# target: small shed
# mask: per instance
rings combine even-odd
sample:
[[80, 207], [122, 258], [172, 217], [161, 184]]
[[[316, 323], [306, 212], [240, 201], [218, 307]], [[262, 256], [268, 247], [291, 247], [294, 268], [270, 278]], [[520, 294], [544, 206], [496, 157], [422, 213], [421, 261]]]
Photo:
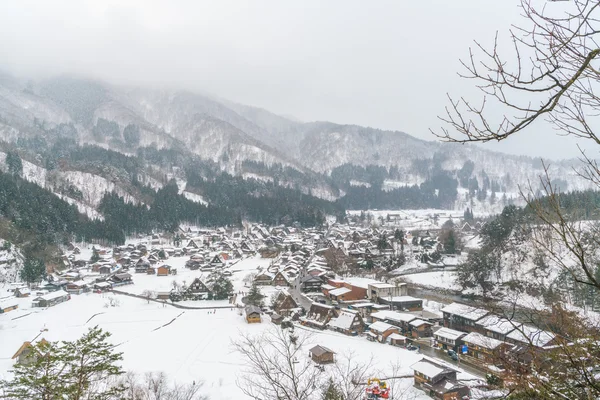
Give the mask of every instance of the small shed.
[[30, 289], [26, 287], [23, 287], [15, 289], [14, 293], [17, 298], [20, 298], [29, 297], [31, 293]]
[[161, 265], [157, 270], [157, 276], [167, 276], [170, 274], [171, 270], [171, 266], [167, 265]]
[[259, 307], [253, 305], [249, 305], [245, 307], [246, 322], [251, 323], [261, 323], [261, 311]]
[[157, 295], [157, 299], [160, 300], [169, 300], [170, 298], [171, 293], [169, 292], [158, 292]]
[[0, 303], [0, 314], [6, 313], [10, 311], [12, 311], [18, 309], [18, 304], [13, 302], [7, 301], [8, 302]]
[[407, 342], [407, 338], [404, 336], [400, 334], [396, 333], [393, 333], [388, 336], [389, 343], [392, 345], [397, 346], [402, 346], [400, 347], [406, 346]]
[[35, 298], [32, 303], [33, 307], [50, 307], [69, 300], [71, 296], [67, 292], [60, 290], [58, 291], [52, 292]]
[[312, 348], [309, 351], [310, 358], [317, 364], [328, 364], [334, 362], [334, 355], [335, 353], [331, 350], [321, 345], [317, 345]]
[[276, 313], [273, 313], [271, 316], [271, 321], [275, 324], [280, 326], [283, 321], [284, 317]]

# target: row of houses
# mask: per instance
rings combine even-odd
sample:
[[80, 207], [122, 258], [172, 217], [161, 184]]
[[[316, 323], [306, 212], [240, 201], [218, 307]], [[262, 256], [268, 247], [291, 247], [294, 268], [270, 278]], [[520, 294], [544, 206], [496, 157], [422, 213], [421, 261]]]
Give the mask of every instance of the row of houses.
[[[536, 351], [541, 352], [554, 346], [558, 338], [555, 334], [544, 330], [493, 314], [486, 310], [458, 303], [453, 303], [441, 309], [443, 316], [443, 322], [444, 328], [437, 330], [434, 334], [435, 345], [441, 348], [454, 350], [481, 364], [493, 364], [499, 355], [508, 353], [523, 354], [522, 349], [532, 347]], [[524, 362], [531, 361], [531, 357], [527, 356]]]

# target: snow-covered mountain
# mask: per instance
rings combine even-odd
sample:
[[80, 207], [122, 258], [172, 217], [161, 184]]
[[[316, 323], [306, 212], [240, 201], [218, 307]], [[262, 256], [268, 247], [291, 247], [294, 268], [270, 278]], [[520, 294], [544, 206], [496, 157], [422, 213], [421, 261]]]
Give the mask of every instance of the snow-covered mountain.
[[[0, 139], [11, 143], [21, 138], [48, 134], [49, 130], [62, 124], [71, 124], [75, 129], [75, 139], [80, 143], [91, 143], [127, 154], [135, 154], [137, 147], [148, 146], [183, 149], [215, 163], [223, 170], [235, 175], [270, 180], [281, 179], [268, 171], [262, 176], [244, 168], [245, 163], [254, 162], [268, 168], [274, 165], [291, 168], [303, 176], [302, 182], [296, 181], [286, 184], [330, 200], [342, 196], [346, 188], [333, 184], [327, 180], [332, 171], [345, 164], [364, 166], [372, 165], [397, 168], [396, 178], [386, 181], [384, 189], [422, 183], [430, 172], [418, 161], [428, 161], [455, 175], [469, 160], [474, 163], [473, 176], [482, 187], [485, 177], [502, 183], [503, 192], [518, 193], [518, 186], [537, 181], [544, 170], [539, 160], [496, 153], [473, 146], [425, 141], [397, 131], [386, 131], [353, 125], [342, 125], [329, 122], [304, 123], [273, 114], [268, 111], [201, 94], [179, 91], [119, 87], [89, 80], [65, 77], [40, 82], [22, 81], [7, 75], [0, 75]], [[585, 189], [590, 185], [573, 171], [574, 161], [552, 162], [549, 173], [560, 182], [563, 190]], [[100, 120], [118, 124], [117, 133], [111, 136], [99, 134], [96, 128]], [[123, 131], [129, 124], [139, 128], [139, 140], [129, 142]], [[361, 181], [353, 181], [353, 185], [361, 185]]]

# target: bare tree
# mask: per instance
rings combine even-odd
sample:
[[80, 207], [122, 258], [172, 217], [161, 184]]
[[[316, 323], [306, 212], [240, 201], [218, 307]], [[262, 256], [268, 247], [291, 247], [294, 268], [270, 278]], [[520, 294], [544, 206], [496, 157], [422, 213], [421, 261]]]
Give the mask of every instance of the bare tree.
[[167, 375], [163, 372], [147, 372], [140, 380], [139, 376], [132, 372], [128, 372], [125, 376], [122, 383], [128, 388], [124, 398], [128, 400], [205, 400], [208, 398], [200, 393], [202, 386], [202, 382], [193, 382], [192, 384], [170, 383]]
[[241, 354], [246, 362], [246, 366], [244, 374], [238, 378], [237, 384], [244, 393], [251, 398], [258, 400], [308, 400], [317, 399], [319, 395], [319, 389], [322, 385], [324, 376], [311, 360], [305, 357], [309, 350], [308, 335], [303, 333], [297, 333], [292, 329], [280, 329], [272, 328], [260, 336], [253, 336], [247, 333], [242, 333], [237, 341], [233, 342], [234, 349]]
[[[520, 0], [524, 24], [511, 27], [509, 37], [512, 49], [507, 56], [498, 35], [490, 49], [476, 41], [467, 60], [461, 61], [465, 71], [461, 76], [474, 81], [483, 97], [479, 100], [449, 97], [450, 103], [441, 119], [445, 124], [436, 135], [446, 141], [461, 143], [499, 141], [527, 130], [533, 123], [545, 121], [560, 134], [588, 140], [600, 145], [598, 126], [600, 110], [600, 44], [600, 2], [596, 0], [548, 1], [537, 0]], [[600, 397], [600, 386], [596, 370], [600, 360], [598, 324], [575, 313], [565, 311], [560, 303], [555, 303], [549, 315], [538, 312], [532, 322], [538, 327], [558, 334], [551, 349], [540, 353], [532, 343], [518, 354], [510, 367], [516, 391], [524, 398], [555, 399], [584, 399]], [[600, 232], [595, 224], [574, 221], [562, 208], [560, 192], [552, 184], [546, 165], [546, 173], [541, 178], [543, 196], [537, 196], [531, 186], [522, 189], [522, 194], [535, 216], [534, 241], [540, 250], [577, 282], [597, 292], [600, 288], [599, 260]], [[581, 150], [583, 168], [576, 172], [591, 183], [596, 189], [600, 189], [600, 169], [596, 161]]]

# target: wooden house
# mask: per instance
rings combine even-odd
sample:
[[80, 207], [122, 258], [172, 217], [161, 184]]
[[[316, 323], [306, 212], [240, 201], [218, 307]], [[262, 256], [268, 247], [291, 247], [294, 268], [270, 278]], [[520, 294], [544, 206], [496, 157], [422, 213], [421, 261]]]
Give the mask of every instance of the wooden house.
[[397, 333], [393, 333], [387, 337], [390, 344], [394, 346], [403, 347], [407, 345], [407, 337]]
[[488, 364], [494, 364], [495, 360], [498, 360], [498, 356], [506, 350], [511, 345], [502, 341], [489, 337], [483, 335], [476, 332], [472, 332], [462, 338], [463, 343], [466, 345], [467, 349], [466, 357], [471, 357], [478, 362]]
[[210, 263], [211, 266], [219, 268], [220, 267], [224, 267], [225, 265], [225, 260], [223, 256], [223, 253], [215, 255], [211, 260]]
[[29, 297], [31, 293], [30, 289], [26, 287], [21, 287], [23, 288], [19, 288], [15, 289], [14, 293], [17, 298], [20, 298]]
[[432, 359], [426, 357], [411, 366], [414, 371], [414, 386], [422, 390], [434, 399], [445, 400], [460, 400], [469, 395], [470, 391], [468, 387], [457, 380], [457, 375], [458, 371], [444, 364], [439, 363]]
[[394, 333], [399, 334], [399, 328], [390, 324], [383, 322], [379, 321], [373, 323], [368, 327], [369, 331], [367, 335], [367, 338], [373, 341], [386, 342], [388, 337], [389, 336]]
[[317, 276], [308, 275], [302, 279], [301, 280], [301, 287], [302, 291], [309, 292], [313, 292], [320, 291], [321, 289], [322, 284], [324, 283], [322, 279]]
[[296, 309], [299, 307], [297, 303], [293, 298], [287, 291], [281, 290], [275, 299], [275, 303], [273, 308], [276, 313], [286, 316], [290, 314], [291, 310]]
[[434, 337], [436, 346], [441, 348], [445, 350], [452, 350], [457, 351], [462, 344], [462, 338], [467, 335], [467, 333], [459, 331], [454, 330], [449, 328], [441, 328], [434, 332]]
[[171, 266], [165, 264], [157, 268], [157, 276], [169, 276], [171, 273]]
[[7, 301], [0, 303], [0, 314], [6, 313], [14, 310], [18, 309], [18, 304], [14, 302], [7, 300]]
[[274, 312], [271, 316], [271, 322], [277, 325], [281, 325], [284, 319], [284, 317], [279, 314], [275, 313]]
[[53, 292], [34, 298], [32, 303], [33, 307], [49, 307], [54, 306], [61, 303], [70, 300], [70, 295], [66, 292], [62, 290], [57, 291]]
[[343, 309], [336, 318], [332, 318], [329, 323], [329, 328], [336, 331], [343, 333], [347, 335], [357, 335], [363, 332], [364, 324], [361, 315], [356, 311], [347, 309]]
[[483, 328], [476, 323], [490, 313], [487, 310], [481, 309], [458, 303], [452, 303], [441, 309], [444, 320], [444, 326], [453, 329], [468, 332], [476, 331], [483, 334]]
[[43, 338], [38, 341], [37, 343], [35, 338], [33, 342], [27, 341], [23, 343], [13, 356], [12, 359], [16, 360], [16, 364], [25, 365], [35, 362], [38, 356], [37, 352], [35, 349], [35, 345], [38, 343], [47, 344], [48, 342]]
[[199, 278], [195, 278], [192, 282], [187, 289], [187, 294], [195, 297], [201, 295], [208, 295], [211, 291], [209, 287]]
[[70, 282], [66, 285], [66, 286], [65, 290], [69, 293], [74, 294], [80, 294], [89, 291], [89, 289], [88, 285], [85, 281], [81, 280]]
[[419, 319], [415, 319], [409, 323], [410, 327], [411, 336], [416, 339], [421, 338], [428, 337], [432, 337], [433, 333], [432, 332], [432, 328], [433, 324], [427, 321]]
[[309, 351], [310, 358], [316, 363], [321, 365], [335, 362], [334, 357], [335, 353], [331, 350], [321, 345], [317, 345], [312, 348]]
[[332, 318], [336, 317], [335, 307], [314, 302], [313, 302], [310, 308], [305, 317], [300, 318], [303, 324], [322, 329], [324, 329]]
[[282, 271], [278, 271], [273, 278], [272, 283], [275, 286], [290, 286], [289, 279], [286, 274], [285, 275]]
[[133, 283], [132, 279], [132, 275], [128, 273], [117, 273], [110, 277], [110, 282], [111, 280], [113, 286], [120, 286], [129, 284]]
[[275, 276], [274, 274], [270, 272], [265, 271], [258, 274], [254, 277], [254, 283], [258, 285], [271, 285], [273, 284], [273, 280]]
[[244, 310], [245, 312], [245, 318], [248, 324], [249, 323], [261, 323], [261, 311], [259, 307], [252, 305], [247, 305]]
[[156, 273], [156, 268], [152, 267], [148, 267], [146, 271], [146, 274], [149, 275], [155, 275]]

